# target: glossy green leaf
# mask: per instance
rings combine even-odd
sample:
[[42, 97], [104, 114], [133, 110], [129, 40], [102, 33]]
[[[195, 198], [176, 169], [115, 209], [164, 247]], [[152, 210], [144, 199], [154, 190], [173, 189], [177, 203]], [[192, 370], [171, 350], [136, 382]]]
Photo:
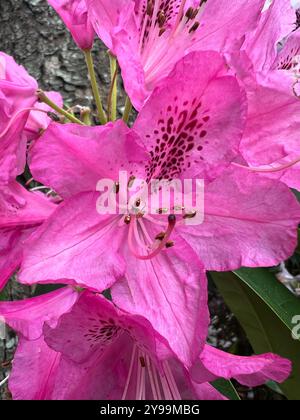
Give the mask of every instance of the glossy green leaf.
[[242, 269], [232, 273], [211, 273], [212, 277], [229, 307], [236, 316], [244, 329], [253, 348], [256, 353], [274, 352], [293, 361], [293, 372], [291, 376], [285, 383], [279, 386], [289, 399], [300, 400], [300, 340], [293, 339], [292, 332], [295, 326], [293, 320], [295, 316], [300, 315], [300, 301], [281, 284], [268, 269]]
[[212, 386], [219, 391], [219, 392], [230, 400], [241, 400], [238, 394], [231, 381], [230, 381], [223, 379], [218, 379], [212, 383]]

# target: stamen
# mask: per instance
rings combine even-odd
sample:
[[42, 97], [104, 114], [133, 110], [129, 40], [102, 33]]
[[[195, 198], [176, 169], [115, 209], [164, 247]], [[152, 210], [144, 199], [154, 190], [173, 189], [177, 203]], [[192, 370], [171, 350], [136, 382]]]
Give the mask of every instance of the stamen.
[[166, 379], [165, 375], [160, 372], [159, 371], [159, 375], [161, 382], [163, 391], [165, 399], [168, 400], [172, 400], [172, 394], [170, 390], [169, 385]]
[[131, 359], [130, 366], [126, 382], [124, 390], [122, 397], [122, 400], [125, 400], [128, 390], [131, 378], [133, 371], [134, 363], [136, 355], [136, 351], [137, 349], [136, 344], [134, 344]]
[[251, 167], [242, 165], [235, 163], [233, 163], [234, 166], [254, 172], [269, 173], [274, 173], [282, 171], [290, 168], [300, 162], [300, 157], [298, 157], [298, 158], [288, 163], [281, 166], [268, 168], [264, 167]]
[[164, 371], [169, 385], [171, 391], [175, 400], [180, 400], [182, 399], [179, 391], [174, 377], [171, 369], [167, 360], [163, 364]]
[[182, 0], [178, 13], [176, 21], [174, 26], [174, 30], [175, 32], [177, 28], [184, 15], [184, 9], [186, 4], [186, 0]]
[[168, 227], [164, 238], [156, 249], [151, 253], [147, 255], [139, 255], [137, 251], [134, 249], [133, 240], [134, 234], [136, 227], [136, 218], [132, 216], [129, 229], [128, 240], [129, 247], [134, 256], [139, 259], [144, 260], [148, 260], [153, 258], [157, 256], [164, 248], [168, 242], [176, 224], [176, 216], [174, 215], [169, 215], [168, 220]]
[[133, 176], [129, 176], [131, 177], [129, 178], [127, 187], [130, 188], [132, 187], [135, 180], [136, 179], [135, 176], [131, 175]]
[[119, 182], [115, 182], [114, 189], [115, 189], [115, 193], [118, 194], [120, 190], [120, 183]]
[[166, 244], [166, 248], [171, 248], [175, 246], [175, 245], [174, 241], [168, 241]]
[[124, 219], [125, 224], [129, 225], [131, 221], [131, 216], [130, 215], [126, 215]]
[[147, 5], [147, 7], [146, 14], [151, 17], [153, 13], [154, 7], [153, 0], [148, 0]]
[[155, 239], [158, 240], [162, 241], [165, 237], [165, 232], [163, 232], [159, 233], [158, 235], [156, 235]]
[[160, 11], [158, 15], [158, 23], [160, 28], [164, 28], [163, 27], [166, 21], [166, 17], [164, 12], [162, 11]]
[[36, 108], [32, 108], [24, 108], [18, 111], [11, 119], [6, 127], [2, 133], [0, 133], [0, 138], [1, 138], [6, 135], [9, 130], [13, 124], [19, 116], [26, 112], [36, 111], [48, 114], [48, 111], [42, 109]]
[[150, 383], [151, 389], [153, 395], [153, 399], [156, 400], [160, 399], [159, 398], [159, 395], [156, 384], [153, 372], [152, 363], [148, 355], [146, 355], [146, 362], [148, 367], [148, 371]]
[[140, 362], [141, 358], [143, 355], [141, 351], [139, 349], [138, 352], [138, 358], [137, 375], [137, 379], [136, 396], [136, 400], [142, 400], [142, 399], [145, 394], [145, 376], [146, 372], [145, 369]]
[[192, 18], [194, 11], [193, 7], [190, 7], [187, 11], [185, 15], [189, 20], [192, 19]]
[[191, 219], [195, 217], [197, 213], [198, 212], [194, 211], [190, 213], [185, 213], [183, 217], [183, 219]]

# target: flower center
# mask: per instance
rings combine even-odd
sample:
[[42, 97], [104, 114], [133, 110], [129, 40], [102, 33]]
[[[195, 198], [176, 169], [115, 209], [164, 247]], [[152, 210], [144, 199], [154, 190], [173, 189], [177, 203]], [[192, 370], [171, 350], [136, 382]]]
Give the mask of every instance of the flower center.
[[[139, 245], [143, 249], [145, 247], [141, 239], [140, 233], [138, 229], [138, 220], [137, 216], [129, 216], [129, 226], [128, 241], [129, 247], [131, 251], [135, 257], [141, 260], [148, 260], [153, 258], [157, 256], [165, 247], [169, 247], [174, 244], [169, 240], [176, 224], [176, 219], [175, 215], [168, 215], [168, 226], [166, 232], [163, 232], [157, 235], [154, 242], [148, 244], [149, 253], [147, 255], [143, 255], [139, 254], [138, 249]], [[146, 230], [145, 226], [142, 221], [139, 221], [141, 228], [141, 233], [143, 234], [145, 239], [149, 241], [149, 235]]]
[[[194, 33], [199, 28], [200, 24], [196, 18], [198, 18], [205, 1], [199, 1], [199, 8], [189, 8], [185, 13], [186, 0], [182, 0], [180, 5], [176, 2], [156, 0], [148, 0], [147, 5], [141, 12], [142, 16], [140, 34], [140, 42], [139, 46], [141, 57], [145, 72], [147, 81], [149, 84], [170, 60], [170, 56], [174, 56], [174, 51], [171, 47], [173, 43], [177, 50], [181, 46], [185, 46], [188, 41], [192, 39]], [[180, 38], [180, 43], [175, 42]]]

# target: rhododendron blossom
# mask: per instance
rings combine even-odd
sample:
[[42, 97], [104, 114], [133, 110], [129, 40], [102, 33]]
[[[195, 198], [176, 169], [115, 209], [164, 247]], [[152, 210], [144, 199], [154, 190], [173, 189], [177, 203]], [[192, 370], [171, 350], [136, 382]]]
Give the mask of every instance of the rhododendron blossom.
[[[242, 383], [253, 386], [264, 383], [269, 380], [284, 381], [290, 371], [290, 363], [286, 360], [271, 354], [249, 357], [232, 356], [206, 345], [198, 348], [198, 359], [190, 371], [178, 360], [177, 354], [172, 351], [164, 337], [159, 334], [146, 318], [119, 310], [102, 296], [88, 292], [79, 293], [68, 287], [50, 294], [20, 302], [0, 303], [0, 314], [8, 324], [19, 332], [20, 340], [10, 380], [10, 388], [15, 399], [87, 399], [91, 400], [112, 399], [152, 399], [159, 400], [164, 399], [221, 400], [226, 399], [208, 383], [218, 378], [235, 378]], [[29, 374], [33, 379], [31, 388], [23, 388]]]
[[[223, 62], [216, 53], [193, 54], [177, 66], [166, 86], [158, 89], [140, 114], [132, 130], [120, 122], [100, 127], [84, 127], [52, 123], [31, 150], [30, 167], [35, 179], [50, 187], [65, 199], [55, 212], [29, 240], [19, 277], [20, 281], [27, 284], [65, 281], [102, 292], [114, 284], [113, 296], [123, 308], [125, 294], [132, 295], [132, 306], [138, 315], [146, 312], [151, 323], [157, 311], [157, 303], [161, 304], [159, 331], [167, 337], [172, 348], [178, 340], [186, 344], [182, 359], [188, 365], [194, 356], [190, 344], [201, 337], [196, 322], [198, 311], [205, 299], [203, 285], [202, 260], [206, 269], [225, 270], [246, 266], [273, 265], [292, 254], [296, 243], [296, 229], [299, 219], [299, 207], [295, 199], [285, 186], [275, 181], [261, 179], [259, 175], [251, 174], [241, 177], [240, 170], [224, 171], [236, 154], [243, 122], [243, 96], [234, 78], [223, 74]], [[151, 179], [154, 173], [158, 177], [202, 176], [207, 180], [205, 220], [201, 226], [186, 226], [183, 219], [194, 215], [184, 212], [180, 215], [99, 215], [96, 210], [98, 195], [94, 190], [100, 178], [118, 179], [119, 169], [126, 169], [133, 178]], [[195, 83], [200, 93], [191, 102], [185, 95], [189, 83]], [[230, 88], [231, 96], [215, 102], [216, 88], [224, 90]], [[274, 206], [277, 195], [284, 196], [284, 214], [278, 205]], [[206, 70], [206, 60], [213, 57], [216, 69]], [[185, 310], [190, 314], [189, 334], [186, 333]], [[174, 312], [174, 301], [182, 310], [180, 318]], [[257, 234], [264, 246], [256, 252]], [[176, 80], [184, 74], [185, 85], [180, 86]], [[174, 329], [180, 331], [181, 338], [174, 336]], [[220, 228], [225, 217], [227, 221], [226, 228]], [[160, 292], [167, 288], [169, 297]], [[181, 116], [177, 122], [173, 113]], [[221, 158], [223, 162], [214, 166]], [[284, 241], [288, 233], [290, 240]], [[151, 129], [151, 122], [157, 123]], [[210, 177], [217, 177], [212, 183]]]
[[92, 48], [95, 36], [94, 30], [89, 20], [87, 8], [84, 0], [48, 0], [48, 2], [56, 11], [60, 16], [64, 22], [71, 33], [74, 40], [80, 49], [81, 48], [83, 50]]
[[[13, 59], [4, 53], [0, 53], [0, 95], [1, 99], [0, 116], [0, 182], [1, 186], [0, 195], [0, 230], [1, 234], [0, 245], [0, 291], [20, 264], [23, 247], [23, 242], [33, 231], [35, 226], [40, 225], [51, 213], [55, 206], [43, 196], [29, 192], [15, 181], [15, 177], [23, 172], [25, 166], [27, 141], [38, 137], [41, 129], [46, 129], [51, 120], [47, 115], [49, 107], [41, 104], [42, 113], [34, 110], [38, 108], [37, 103], [38, 99], [36, 95], [37, 83], [26, 71], [23, 67], [17, 65]], [[50, 91], [50, 96], [60, 103], [61, 99], [60, 95]]]
[[167, 76], [178, 61], [191, 51], [208, 50], [225, 51], [242, 40], [243, 36], [254, 27], [260, 16], [265, 0], [245, 0], [233, 2], [229, 0], [209, 0], [208, 2], [200, 0], [177, 0], [169, 2], [162, 0], [86, 0], [90, 18], [98, 35], [118, 58], [127, 93], [136, 109], [140, 110], [147, 97], [163, 78]]
[[263, 13], [257, 28], [247, 36], [241, 52], [234, 53], [231, 63], [235, 69], [246, 90], [249, 108], [246, 127], [240, 147], [241, 154], [250, 167], [261, 169], [265, 176], [272, 178], [279, 179], [290, 187], [300, 189], [299, 165], [296, 165], [296, 159], [299, 155], [298, 150], [298, 128], [300, 123], [299, 114], [299, 100], [297, 96], [298, 84], [298, 56], [299, 52], [298, 31], [295, 31], [296, 25], [296, 17], [295, 12], [288, 1], [274, 0], [269, 8]]

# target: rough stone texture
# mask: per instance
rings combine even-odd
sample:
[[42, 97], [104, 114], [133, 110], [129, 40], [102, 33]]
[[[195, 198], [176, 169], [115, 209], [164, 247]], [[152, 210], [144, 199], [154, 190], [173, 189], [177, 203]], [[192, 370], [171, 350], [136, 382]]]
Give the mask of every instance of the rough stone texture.
[[[46, 0], [0, 0], [0, 49], [8, 54], [13, 55], [17, 62], [25, 67], [38, 81], [43, 90], [55, 90], [61, 92], [67, 104], [89, 105], [92, 98], [83, 53], [78, 49], [64, 25], [56, 13], [48, 4]], [[106, 47], [98, 41], [95, 45], [94, 50], [95, 64], [104, 98], [107, 94], [110, 85], [109, 62]]]

